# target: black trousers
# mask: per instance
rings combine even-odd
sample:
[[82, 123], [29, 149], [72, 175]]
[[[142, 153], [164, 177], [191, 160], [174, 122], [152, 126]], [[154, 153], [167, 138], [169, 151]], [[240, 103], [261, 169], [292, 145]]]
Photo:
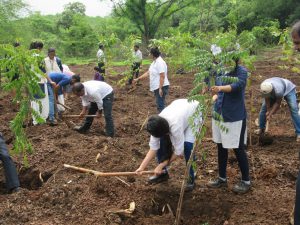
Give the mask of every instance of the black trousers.
[[[233, 150], [237, 159], [242, 175], [242, 180], [244, 181], [248, 181], [250, 180], [249, 175], [249, 169], [248, 158], [247, 154], [245, 150], [244, 141], [246, 126], [246, 119], [244, 119], [242, 125], [239, 143], [239, 148]], [[218, 150], [218, 156], [219, 176], [222, 178], [226, 178], [226, 172], [228, 156], [228, 149], [223, 148], [221, 144], [217, 144]]]
[[99, 62], [98, 64], [99, 70], [100, 75], [105, 76], [105, 64], [103, 62]]
[[[112, 137], [114, 136], [114, 124], [112, 116], [112, 107], [114, 98], [114, 94], [113, 92], [104, 97], [103, 100], [103, 108], [106, 125], [105, 129], [106, 131], [106, 135]], [[86, 118], [83, 124], [80, 129], [83, 130], [88, 130], [91, 126], [93, 122], [94, 118], [92, 117], [86, 117]], [[98, 110], [98, 106], [97, 105], [95, 102], [91, 102], [89, 109], [88, 115], [95, 115]]]

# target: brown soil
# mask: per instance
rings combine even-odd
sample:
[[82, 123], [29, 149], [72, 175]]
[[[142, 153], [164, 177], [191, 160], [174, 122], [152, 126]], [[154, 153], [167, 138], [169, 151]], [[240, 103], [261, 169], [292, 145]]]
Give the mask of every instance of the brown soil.
[[[88, 134], [80, 134], [72, 130], [63, 121], [56, 127], [41, 125], [27, 128], [27, 133], [35, 149], [34, 153], [29, 156], [30, 168], [24, 168], [19, 158], [13, 155], [18, 168], [22, 191], [15, 194], [6, 194], [3, 173], [0, 174], [0, 224], [141, 224], [173, 224], [176, 211], [185, 163], [183, 159], [176, 161], [170, 170], [171, 179], [163, 184], [151, 186], [146, 183], [147, 177], [139, 177], [131, 178], [121, 177], [127, 184], [115, 178], [97, 178], [91, 175], [79, 173], [63, 168], [63, 163], [89, 168], [100, 171], [135, 171], [148, 150], [148, 135], [145, 130], [139, 131], [148, 114], [156, 113], [154, 97], [148, 90], [148, 81], [143, 81], [134, 92], [128, 94], [126, 88], [119, 88], [114, 84], [122, 75], [107, 77], [107, 82], [114, 86], [116, 99], [114, 104], [113, 111], [116, 128], [116, 137], [110, 140], [104, 136], [104, 118], [97, 118]], [[251, 192], [245, 195], [237, 195], [230, 191], [235, 182], [239, 180], [240, 175], [234, 155], [230, 154], [228, 166], [229, 188], [222, 190], [213, 190], [206, 188], [206, 183], [217, 175], [217, 164], [216, 145], [206, 140], [198, 151], [198, 175], [197, 186], [193, 192], [185, 194], [182, 212], [182, 224], [202, 224], [206, 223], [214, 225], [224, 224], [288, 224], [290, 215], [294, 202], [296, 174], [299, 167], [298, 157], [299, 145], [295, 141], [294, 131], [287, 106], [283, 107], [270, 124], [270, 132], [274, 139], [272, 145], [258, 146], [258, 136], [253, 134], [253, 130], [261, 102], [258, 92], [254, 92], [254, 100], [252, 120], [252, 137], [254, 145], [248, 148], [248, 152], [253, 186]], [[263, 60], [256, 63], [257, 70], [251, 74], [252, 86], [257, 89], [263, 79], [273, 76], [283, 76], [300, 85], [299, 75], [277, 69], [279, 62], [275, 59], [276, 53], [268, 52]], [[171, 87], [167, 102], [170, 103], [173, 99], [186, 97], [192, 86], [193, 74], [170, 75]], [[9, 123], [16, 111], [6, 96], [0, 99], [0, 127], [10, 148], [13, 138], [9, 128]], [[74, 72], [79, 72], [87, 80], [93, 78], [93, 65], [72, 66]], [[71, 107], [70, 114], [78, 114], [82, 107], [79, 99], [71, 97], [65, 104]], [[133, 200], [136, 204], [136, 210], [132, 215], [118, 214], [111, 212], [122, 209], [127, 209]], [[204, 149], [209, 153], [206, 162], [201, 160], [199, 153]], [[99, 152], [101, 156], [96, 163], [96, 157]], [[74, 119], [73, 122], [78, 124], [82, 121]], [[154, 168], [154, 161], [149, 169]], [[123, 68], [118, 68], [120, 74]], [[249, 104], [249, 94], [246, 100]], [[250, 105], [247, 106], [250, 113]], [[168, 210], [168, 204], [172, 211]], [[211, 136], [209, 131], [207, 137]]]

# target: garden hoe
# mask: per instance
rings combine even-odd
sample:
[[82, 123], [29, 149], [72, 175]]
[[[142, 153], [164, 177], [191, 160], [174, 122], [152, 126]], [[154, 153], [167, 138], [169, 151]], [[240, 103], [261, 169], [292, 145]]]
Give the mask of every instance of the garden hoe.
[[[66, 168], [69, 168], [80, 172], [92, 174], [98, 177], [98, 176], [105, 177], [122, 176], [134, 176], [139, 175], [135, 172], [101, 172], [84, 168], [80, 167], [72, 166], [73, 165], [64, 164], [65, 169]], [[153, 175], [154, 173], [154, 171], [144, 171], [140, 174], [145, 175]]]

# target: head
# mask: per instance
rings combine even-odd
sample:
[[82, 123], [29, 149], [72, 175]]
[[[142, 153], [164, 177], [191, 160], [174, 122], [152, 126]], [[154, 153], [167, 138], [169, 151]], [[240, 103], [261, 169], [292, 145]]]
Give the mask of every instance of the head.
[[294, 46], [294, 49], [298, 51], [299, 53], [300, 51], [300, 21], [297, 22], [293, 25], [291, 35]]
[[163, 136], [168, 134], [169, 132], [169, 125], [166, 119], [157, 115], [152, 115], [154, 116], [149, 117], [146, 128], [149, 133], [153, 136], [158, 138], [163, 137]]
[[99, 49], [104, 50], [104, 45], [103, 44], [99, 44]]
[[139, 45], [134, 45], [134, 51], [138, 51], [139, 49]]
[[72, 88], [73, 93], [77, 96], [83, 96], [84, 94], [84, 85], [82, 83], [78, 82], [74, 84]]
[[270, 82], [265, 81], [261, 83], [260, 87], [260, 91], [263, 97], [265, 97], [265, 98], [270, 96], [272, 92], [273, 88], [272, 83]]
[[43, 42], [39, 41], [37, 41], [36, 44], [36, 49], [41, 51], [42, 50], [44, 45], [43, 46]]
[[157, 138], [160, 138], [161, 150], [162, 155], [159, 163], [169, 159], [171, 158], [173, 153], [172, 144], [169, 133], [170, 131], [169, 125], [167, 120], [160, 116], [156, 115], [149, 117], [146, 128], [149, 133], [153, 136]]
[[95, 72], [100, 72], [100, 68], [97, 66], [95, 66], [94, 69]]
[[76, 83], [80, 82], [80, 75], [78, 74], [76, 74], [72, 76], [70, 83], [72, 85]]
[[57, 55], [56, 54], [55, 48], [49, 48], [48, 51], [48, 55], [50, 59], [55, 59], [53, 58]]
[[20, 46], [20, 43], [18, 42], [14, 42], [13, 45], [15, 48]]
[[161, 54], [158, 48], [159, 47], [155, 47], [150, 49], [150, 54], [153, 58], [154, 59], [158, 58]]

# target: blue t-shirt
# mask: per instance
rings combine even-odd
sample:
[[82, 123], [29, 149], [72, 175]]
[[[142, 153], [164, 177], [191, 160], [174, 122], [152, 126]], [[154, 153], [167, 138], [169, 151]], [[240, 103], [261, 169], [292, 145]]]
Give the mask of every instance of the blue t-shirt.
[[62, 93], [62, 88], [69, 84], [70, 84], [71, 78], [71, 77], [62, 73], [49, 73], [49, 75], [50, 79], [58, 85], [60, 86], [58, 93], [60, 96]]
[[[214, 110], [224, 118], [224, 122], [234, 122], [242, 120], [247, 117], [245, 103], [245, 90], [247, 82], [248, 74], [245, 68], [241, 66], [237, 66], [235, 71], [226, 74], [223, 76], [237, 77], [238, 81], [234, 83], [230, 84], [232, 91], [228, 93], [220, 92], [218, 93], [218, 97], [214, 106]], [[221, 81], [222, 75], [217, 82], [221, 85], [229, 85]]]

